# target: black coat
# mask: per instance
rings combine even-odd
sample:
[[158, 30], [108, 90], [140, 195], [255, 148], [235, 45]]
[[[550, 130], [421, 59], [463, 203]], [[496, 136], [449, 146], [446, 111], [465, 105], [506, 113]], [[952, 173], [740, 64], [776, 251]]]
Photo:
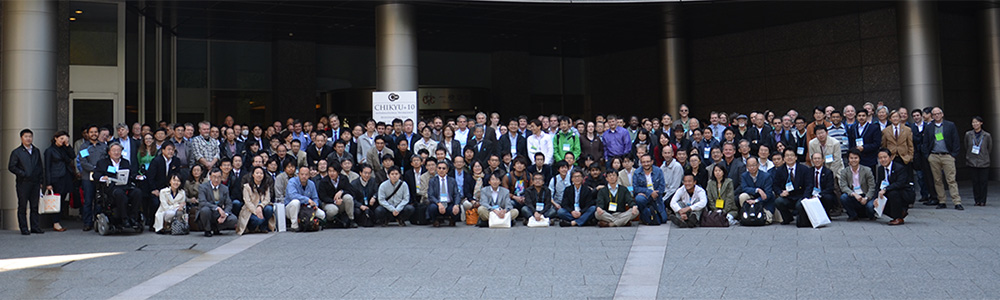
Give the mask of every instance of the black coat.
[[[169, 177], [168, 173], [172, 174], [178, 171], [180, 167], [180, 161], [176, 157], [172, 159], [169, 166], [166, 165], [166, 161], [163, 155], [158, 155], [151, 161], [148, 169], [145, 174], [147, 175], [146, 181], [150, 190], [150, 191], [159, 190], [168, 186], [169, 184]], [[183, 174], [182, 178], [186, 177]]]
[[[837, 179], [829, 168], [823, 167], [820, 176], [820, 196], [824, 198], [835, 198], [836, 194], [834, 188], [834, 183]], [[808, 184], [805, 191], [806, 196], [812, 197], [813, 190], [816, 186], [814, 177], [816, 170], [815, 168], [809, 168], [808, 173]], [[799, 171], [797, 168], [795, 176], [798, 176]]]
[[[102, 176], [106, 176], [110, 178], [116, 178], [118, 172], [109, 172], [109, 167], [112, 166], [110, 157], [105, 157], [98, 162], [94, 170], [93, 175], [93, 180], [98, 181]], [[130, 163], [126, 158], [121, 158], [119, 165], [118, 170], [129, 170], [128, 179], [129, 183], [134, 183], [137, 174], [138, 168], [132, 168]]]
[[8, 170], [16, 176], [16, 183], [26, 182], [41, 183], [45, 180], [44, 175], [45, 166], [43, 164], [41, 150], [37, 147], [32, 146], [32, 150], [30, 154], [25, 147], [22, 145], [12, 151], [9, 159]]
[[[474, 198], [475, 180], [472, 175], [472, 173], [466, 170], [463, 170], [463, 182], [461, 196], [461, 200], [471, 200]], [[456, 178], [457, 183], [456, 173], [453, 167], [449, 174], [450, 177]]]
[[73, 188], [73, 184], [75, 169], [75, 164], [74, 159], [75, 153], [71, 147], [58, 147], [52, 146], [45, 150], [44, 161], [46, 166], [45, 173], [45, 184], [52, 186], [55, 193], [62, 194], [70, 194]]
[[333, 148], [326, 145], [323, 145], [318, 151], [315, 145], [311, 145], [306, 148], [306, 160], [308, 166], [316, 166], [319, 160], [324, 160], [333, 152]]
[[[485, 138], [481, 145], [474, 140], [470, 140], [466, 147], [471, 146], [475, 152], [473, 160], [478, 161], [485, 166], [490, 156], [497, 153], [492, 142]], [[473, 162], [469, 162], [470, 166]]]
[[761, 145], [766, 145], [773, 153], [775, 148], [774, 137], [771, 128], [768, 126], [764, 126], [762, 130], [759, 133], [758, 130], [755, 126], [750, 126], [746, 133], [744, 139], [747, 139], [750, 143], [751, 150], [753, 154], [758, 153], [758, 150]]
[[[788, 199], [793, 200], [801, 200], [806, 193], [811, 193], [811, 186], [810, 188], [811, 177], [810, 172], [814, 172], [813, 168], [808, 167], [800, 163], [796, 163], [794, 177], [791, 182], [795, 188], [789, 192]], [[776, 197], [786, 190], [785, 188], [788, 181], [788, 166], [783, 164], [782, 166], [774, 168], [772, 172], [772, 181], [773, 191]]]
[[[336, 185], [335, 186], [330, 178], [325, 178], [318, 183], [317, 192], [321, 202], [328, 204], [333, 204], [335, 201], [336, 192], [344, 191], [343, 195], [352, 195], [353, 198], [356, 193], [354, 190], [352, 185], [347, 176], [341, 174]], [[360, 198], [355, 200], [361, 200]]]
[[[596, 194], [591, 188], [586, 185], [581, 185], [580, 196], [580, 210], [582, 211], [596, 204]], [[566, 188], [563, 193], [563, 198], [561, 202], [562, 208], [572, 211], [574, 207], [575, 199], [575, 186], [571, 185]]]
[[[511, 133], [507, 132], [509, 133], [503, 135], [498, 139], [496, 148], [498, 152], [503, 153], [510, 152], [511, 146], [512, 148], [510, 137], [509, 137]], [[527, 142], [525, 137], [516, 134], [515, 131], [516, 141], [516, 145], [514, 145], [517, 155], [521, 155], [526, 157], [528, 155], [527, 148]]]

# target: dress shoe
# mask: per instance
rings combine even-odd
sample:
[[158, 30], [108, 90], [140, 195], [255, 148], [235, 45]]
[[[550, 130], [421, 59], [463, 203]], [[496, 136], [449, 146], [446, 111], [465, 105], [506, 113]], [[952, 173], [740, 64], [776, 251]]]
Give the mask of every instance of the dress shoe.
[[213, 232], [211, 230], [208, 230], [204, 231], [204, 236], [207, 237], [211, 237], [213, 236]]
[[404, 220], [400, 219], [397, 220], [399, 226], [401, 227], [405, 227], [406, 225]]
[[559, 225], [561, 226], [559, 227], [567, 227], [571, 226], [571, 223], [567, 221], [563, 220], [564, 221], [560, 221]]
[[434, 222], [433, 220], [432, 226], [436, 228], [439, 227], [440, 227], [440, 221], [436, 220]]
[[37, 234], [42, 234], [45, 232], [40, 229], [33, 228], [29, 231], [32, 233]]
[[854, 222], [859, 220], [858, 217], [851, 217], [846, 220], [849, 222]]
[[947, 205], [945, 203], [941, 203], [937, 205], [936, 209], [942, 209], [947, 208]]
[[601, 228], [610, 227], [610, 224], [608, 222], [604, 221], [598, 221], [598, 227], [603, 227]]
[[26, 230], [21, 230], [21, 235], [30, 235], [30, 232]]
[[217, 229], [213, 229], [212, 231], [214, 235], [221, 235], [221, 234], [220, 230], [216, 228]]
[[902, 219], [895, 219], [887, 223], [891, 226], [896, 225], [902, 225], [904, 224], [904, 220]]
[[66, 228], [62, 227], [58, 227], [60, 228], [54, 228], [53, 230], [57, 232], [62, 232], [66, 231]]
[[956, 204], [954, 208], [957, 210], [964, 210], [964, 207], [960, 204]]
[[928, 206], [935, 206], [941, 204], [940, 201], [927, 201], [929, 202], [924, 202], [923, 205]]
[[350, 220], [349, 223], [348, 227], [351, 228], [358, 228], [358, 224], [353, 220]]
[[449, 227], [455, 227], [457, 222], [456, 220], [451, 220], [448, 226]]
[[93, 229], [92, 226], [85, 226], [83, 229], [83, 231], [88, 232], [86, 231], [91, 231]]

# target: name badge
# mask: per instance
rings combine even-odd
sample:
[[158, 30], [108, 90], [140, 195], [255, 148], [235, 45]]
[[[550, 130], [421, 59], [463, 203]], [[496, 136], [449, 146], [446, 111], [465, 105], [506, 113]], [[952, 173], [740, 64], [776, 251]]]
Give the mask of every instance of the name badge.
[[536, 202], [536, 207], [535, 207], [537, 212], [542, 212], [544, 209], [544, 202], [538, 202], [537, 204]]
[[863, 147], [864, 145], [863, 138], [858, 138], [854, 141], [856, 142], [856, 146]]
[[711, 147], [706, 147], [704, 150], [703, 155], [705, 159], [711, 158], [710, 157]]
[[804, 149], [805, 151], [804, 147], [797, 147], [796, 152], [797, 155], [804, 155]]
[[813, 188], [812, 194], [814, 195], [812, 196], [818, 196], [820, 193], [820, 189], [818, 188]]
[[439, 201], [442, 203], [447, 203], [449, 201], [447, 193], [441, 193], [439, 196]]
[[980, 146], [973, 145], [971, 151], [972, 154], [976, 154], [976, 155], [980, 154]]
[[496, 210], [499, 209], [499, 205], [493, 205], [492, 208], [492, 210]]
[[614, 212], [617, 211], [617, 203], [615, 202], [610, 202], [608, 211]]
[[943, 141], [944, 139], [943, 133], [936, 133], [935, 136], [936, 141]]
[[570, 151], [571, 147], [570, 144], [563, 144], [562, 149], [562, 151]]
[[578, 211], [580, 210], [580, 206], [579, 203], [575, 203], [574, 206], [574, 211]]
[[862, 195], [862, 190], [860, 186], [855, 186], [853, 189], [853, 191], [855, 194]]
[[886, 180], [883, 180], [880, 185], [880, 189], [885, 189], [889, 184], [890, 183]]
[[830, 163], [834, 162], [834, 158], [832, 154], [826, 154], [825, 157], [825, 163]]
[[627, 189], [630, 193], [631, 192], [633, 191], [633, 187], [632, 186], [628, 186]]
[[88, 149], [84, 149], [79, 152], [81, 157], [84, 158], [88, 157], [89, 155], [89, 151]]
[[654, 185], [650, 182], [649, 181], [646, 185], [647, 188], [652, 188], [653, 186]]
[[722, 199], [717, 199], [715, 202], [715, 204], [716, 208], [720, 209], [724, 208], [724, 200]]
[[787, 182], [785, 186], [785, 190], [790, 192], [794, 190], [794, 186], [792, 182]]
[[112, 165], [113, 166], [108, 166], [107, 171], [109, 173], [117, 173], [117, 169], [116, 167]]

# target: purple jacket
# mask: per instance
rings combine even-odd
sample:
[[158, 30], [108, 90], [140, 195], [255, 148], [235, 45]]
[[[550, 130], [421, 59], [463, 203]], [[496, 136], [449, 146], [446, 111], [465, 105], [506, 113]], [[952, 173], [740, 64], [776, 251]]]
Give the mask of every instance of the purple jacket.
[[627, 130], [619, 126], [613, 133], [609, 128], [602, 136], [604, 140], [605, 152], [605, 156], [604, 154], [605, 161], [609, 161], [612, 156], [621, 156], [631, 152], [631, 139]]

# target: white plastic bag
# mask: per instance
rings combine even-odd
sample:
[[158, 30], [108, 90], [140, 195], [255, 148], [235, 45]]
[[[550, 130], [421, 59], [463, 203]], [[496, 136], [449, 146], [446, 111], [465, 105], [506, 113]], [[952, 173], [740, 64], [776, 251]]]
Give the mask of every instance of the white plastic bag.
[[801, 200], [801, 204], [811, 223], [814, 229], [831, 223], [831, 222], [822, 204], [818, 198], [810, 198]]
[[509, 212], [505, 214], [504, 218], [500, 218], [495, 212], [490, 212], [489, 217], [489, 228], [511, 228], [511, 215]]

